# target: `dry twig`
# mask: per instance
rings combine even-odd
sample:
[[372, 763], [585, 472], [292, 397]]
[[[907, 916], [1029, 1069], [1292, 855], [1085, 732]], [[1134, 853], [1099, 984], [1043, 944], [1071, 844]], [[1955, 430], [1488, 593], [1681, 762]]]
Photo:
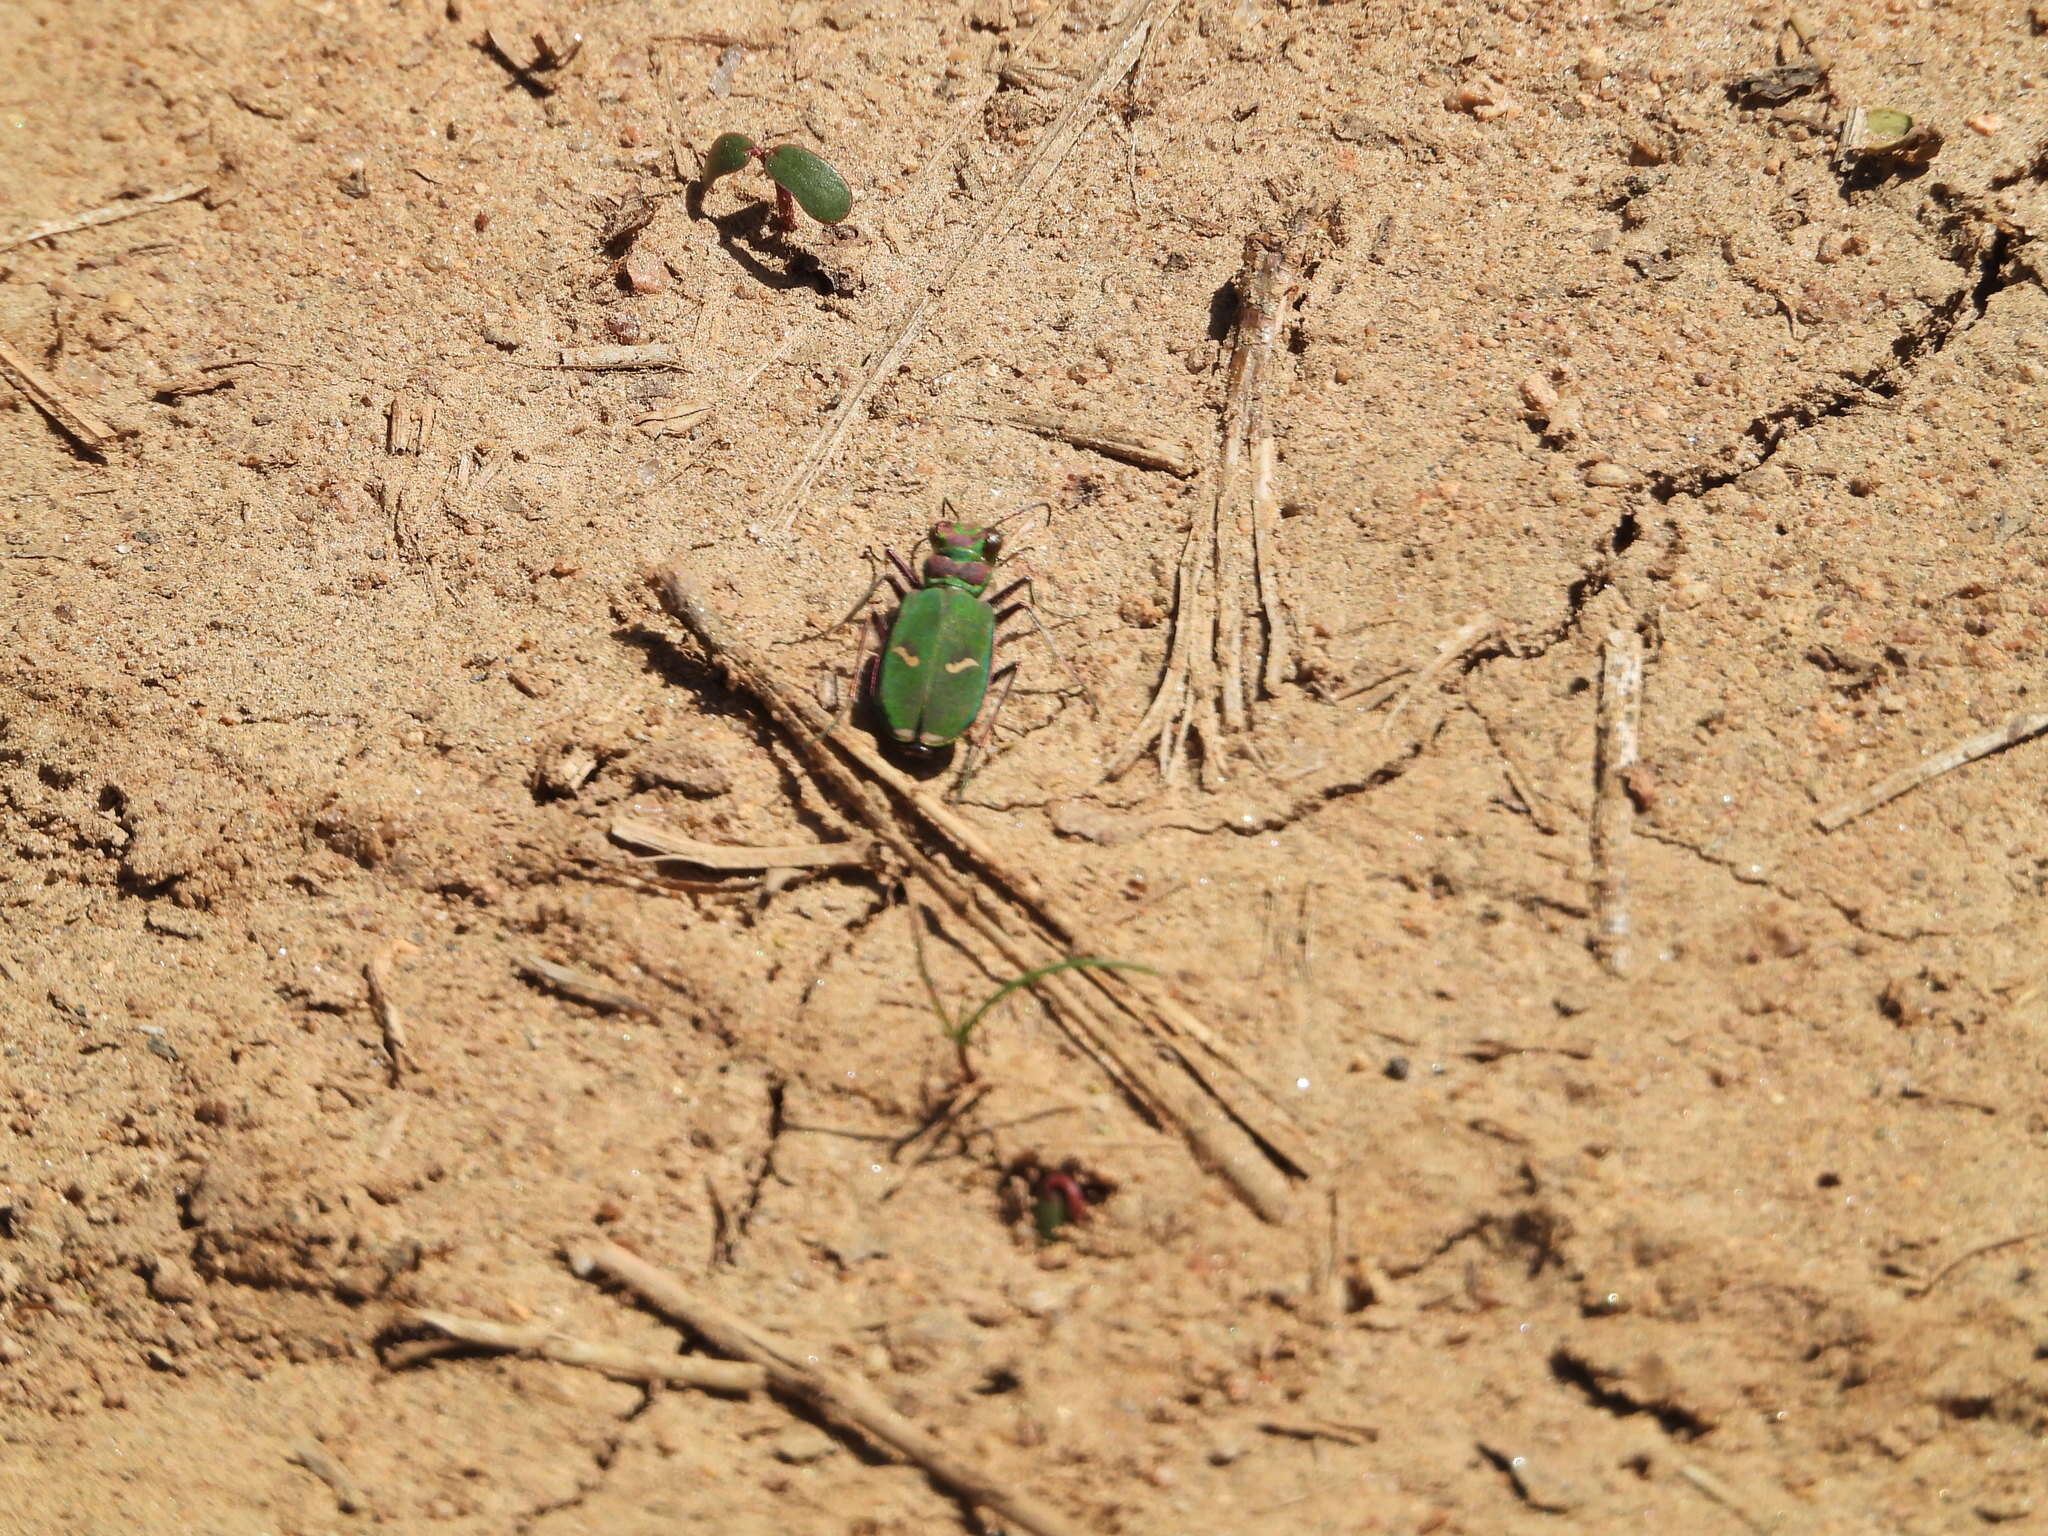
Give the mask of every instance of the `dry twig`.
[[1951, 1275], [1963, 1267], [1991, 1254], [2048, 1238], [2048, 1229], [2040, 1229], [2020, 1233], [2016, 1235], [1976, 1246], [1949, 1262], [1916, 1291], [1911, 1293], [1916, 1299], [1928, 1295], [1938, 1287]]
[[1727, 1484], [1704, 1468], [1692, 1463], [1682, 1463], [1677, 1468], [1678, 1475], [1709, 1499], [1727, 1509], [1751, 1530], [1763, 1536], [1777, 1528], [1777, 1520], [1759, 1514]]
[[[1216, 476], [1207, 517], [1196, 517], [1184, 544], [1175, 580], [1172, 634], [1165, 671], [1146, 714], [1107, 766], [1106, 777], [1118, 778], [1154, 747], [1163, 781], [1177, 784], [1189, 749], [1199, 750], [1203, 786], [1212, 789], [1228, 780], [1223, 755], [1223, 733], [1242, 733], [1249, 725], [1248, 694], [1274, 693], [1292, 672], [1291, 649], [1274, 548], [1278, 514], [1273, 482], [1275, 451], [1265, 417], [1261, 385], [1325, 224], [1301, 210], [1279, 232], [1249, 236], [1235, 286], [1238, 297]], [[1246, 661], [1246, 630], [1254, 631], [1253, 660]]]
[[335, 1495], [339, 1511], [346, 1515], [368, 1510], [369, 1502], [346, 1470], [333, 1455], [316, 1442], [306, 1441], [295, 1446], [287, 1458], [290, 1462], [303, 1468], [328, 1485]]
[[692, 1293], [670, 1275], [614, 1244], [599, 1244], [568, 1254], [571, 1267], [579, 1276], [603, 1275], [626, 1287], [647, 1304], [724, 1354], [759, 1366], [778, 1391], [902, 1454], [965, 1502], [992, 1510], [1032, 1536], [1079, 1536], [1080, 1528], [1033, 1496], [997, 1482], [888, 1405], [871, 1385], [824, 1368], [818, 1351], [778, 1342], [744, 1319]]
[[651, 1354], [617, 1345], [579, 1339], [558, 1333], [545, 1323], [522, 1327], [428, 1310], [414, 1310], [401, 1317], [402, 1325], [429, 1329], [451, 1341], [480, 1348], [499, 1350], [593, 1370], [620, 1380], [700, 1388], [720, 1392], [745, 1393], [765, 1388], [769, 1378], [760, 1366], [740, 1361], [708, 1359], [696, 1356]]
[[1194, 472], [1192, 450], [1185, 441], [1118, 425], [1043, 412], [1012, 410], [983, 419], [994, 425], [1012, 427], [1057, 440], [1145, 468], [1161, 470], [1184, 479]]
[[77, 398], [35, 370], [25, 358], [4, 342], [0, 342], [0, 376], [28, 399], [81, 448], [96, 456], [101, 455], [108, 444], [132, 433], [109, 424]]
[[[931, 894], [965, 933], [977, 934], [1016, 976], [1082, 954], [1078, 942], [1092, 928], [1029, 874], [1002, 858], [974, 827], [883, 758], [865, 738], [844, 731], [803, 692], [782, 684], [754, 650], [735, 637], [678, 569], [659, 574], [663, 605], [692, 631], [734, 682], [755, 696], [803, 756], [817, 779]], [[1148, 973], [1092, 967], [1041, 976], [1031, 984], [1070, 1037], [1148, 1113], [1181, 1131], [1204, 1163], [1221, 1174], [1267, 1220], [1284, 1220], [1292, 1197], [1285, 1171], [1309, 1173], [1316, 1161], [1284, 1110], [1213, 1034]], [[927, 851], [926, 841], [948, 850], [944, 858]]]
[[1935, 778], [1981, 758], [2048, 732], [2048, 711], [2018, 714], [2001, 726], [1963, 740], [1909, 768], [1887, 778], [1863, 792], [1823, 812], [1815, 819], [1822, 829], [1830, 832]]
[[608, 345], [584, 348], [561, 348], [557, 366], [564, 369], [602, 371], [641, 369], [684, 369], [689, 365], [676, 348], [666, 343], [650, 343], [641, 345]]
[[863, 840], [836, 843], [756, 847], [706, 843], [644, 819], [619, 816], [608, 827], [609, 835], [622, 843], [652, 850], [650, 857], [657, 860], [682, 860], [702, 868], [737, 872], [775, 869], [849, 867], [868, 864], [873, 856], [873, 843]]
[[[1399, 699], [1383, 720], [1380, 729], [1383, 734], [1388, 733], [1406, 708], [1422, 690], [1433, 685], [1451, 665], [1461, 661], [1493, 636], [1498, 627], [1498, 620], [1489, 613], [1483, 613], [1439, 643], [1433, 656], [1416, 671]], [[1351, 697], [1351, 693], [1339, 693], [1335, 698], [1342, 700]]]
[[0, 253], [59, 235], [123, 220], [181, 201], [196, 197], [208, 191], [207, 183], [191, 183], [144, 197], [119, 201], [82, 214], [48, 222], [18, 235], [0, 239]]
[[1616, 629], [1606, 635], [1599, 697], [1591, 833], [1592, 882], [1596, 913], [1595, 949], [1613, 975], [1626, 975], [1631, 962], [1626, 851], [1635, 812], [1626, 777], [1637, 761], [1644, 645], [1635, 629]]
[[401, 1077], [413, 1067], [409, 1038], [404, 1019], [391, 994], [390, 968], [394, 952], [399, 948], [411, 949], [411, 945], [399, 945], [381, 952], [364, 964], [364, 974], [370, 1007], [379, 1024], [388, 1059], [388, 1082], [394, 1089], [400, 1085]]
[[606, 1012], [628, 1012], [658, 1020], [658, 1015], [645, 1004], [592, 975], [535, 956], [517, 962], [516, 969], [532, 981], [590, 1007]]

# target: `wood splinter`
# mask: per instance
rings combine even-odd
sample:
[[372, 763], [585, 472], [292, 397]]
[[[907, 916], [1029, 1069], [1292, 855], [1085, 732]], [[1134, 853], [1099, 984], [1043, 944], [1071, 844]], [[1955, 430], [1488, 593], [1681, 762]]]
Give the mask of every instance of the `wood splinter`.
[[412, 950], [413, 946], [401, 943], [375, 956], [365, 964], [363, 970], [370, 1008], [380, 1027], [388, 1061], [388, 1083], [394, 1088], [399, 1086], [402, 1077], [414, 1068], [405, 1020], [392, 995], [391, 982], [391, 963], [395, 953]]
[[767, 846], [715, 844], [697, 840], [648, 820], [623, 816], [614, 818], [607, 831], [615, 841], [651, 851], [644, 857], [651, 861], [680, 861], [714, 871], [739, 872], [780, 869], [856, 867], [871, 863], [875, 844], [865, 839], [834, 843]]
[[41, 411], [47, 418], [82, 449], [98, 458], [117, 439], [135, 435], [132, 428], [119, 428], [107, 422], [77, 397], [37, 371], [27, 359], [4, 342], [0, 342], [0, 376]]
[[747, 1362], [680, 1355], [658, 1355], [618, 1345], [580, 1339], [559, 1333], [545, 1323], [521, 1326], [421, 1309], [403, 1314], [401, 1326], [430, 1330], [441, 1337], [426, 1351], [401, 1347], [389, 1357], [394, 1365], [408, 1365], [450, 1343], [511, 1353], [593, 1370], [619, 1380], [699, 1388], [718, 1392], [745, 1393], [763, 1389], [769, 1381], [764, 1368]]
[[338, 1510], [345, 1515], [369, 1510], [369, 1502], [348, 1472], [333, 1455], [316, 1442], [308, 1441], [294, 1446], [287, 1459], [291, 1463], [301, 1467], [328, 1485], [334, 1494]]
[[2048, 732], [2048, 712], [2029, 712], [2014, 716], [2003, 725], [1965, 739], [1911, 767], [1897, 773], [1815, 817], [1820, 829], [1830, 832], [1933, 779], [1975, 761]]
[[118, 201], [85, 213], [44, 223], [20, 234], [0, 240], [0, 254], [60, 235], [123, 220], [201, 195], [210, 190], [208, 184], [194, 182], [143, 197]]
[[1184, 479], [1194, 473], [1193, 451], [1185, 441], [1110, 423], [1034, 411], [1012, 410], [982, 419], [993, 425], [1007, 426], [1059, 441], [1147, 469], [1159, 470]]
[[1627, 844], [1633, 828], [1634, 804], [1626, 778], [1637, 762], [1643, 663], [1643, 641], [1634, 629], [1615, 629], [1606, 635], [1597, 715], [1591, 845], [1596, 925], [1593, 947], [1612, 975], [1627, 975], [1632, 960], [1627, 871]]
[[613, 1243], [595, 1243], [566, 1253], [572, 1271], [582, 1277], [602, 1276], [626, 1288], [649, 1306], [723, 1354], [761, 1367], [772, 1389], [903, 1455], [966, 1503], [992, 1510], [1031, 1536], [1081, 1536], [1082, 1529], [1028, 1493], [1001, 1484], [886, 1403], [874, 1386], [828, 1369], [821, 1362], [822, 1351], [775, 1340], [738, 1315], [692, 1293], [674, 1277]]

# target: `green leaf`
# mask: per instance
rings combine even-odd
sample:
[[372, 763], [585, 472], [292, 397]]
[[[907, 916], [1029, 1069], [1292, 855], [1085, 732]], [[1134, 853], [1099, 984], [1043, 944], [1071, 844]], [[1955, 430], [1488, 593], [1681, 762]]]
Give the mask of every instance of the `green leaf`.
[[742, 169], [747, 163], [753, 148], [753, 141], [744, 134], [734, 132], [719, 136], [713, 143], [703, 162], [702, 180], [706, 186], [723, 176]]
[[764, 162], [769, 175], [779, 185], [786, 189], [811, 217], [821, 223], [835, 224], [845, 219], [851, 211], [852, 195], [846, 183], [834, 169], [818, 156], [797, 146], [784, 145], [771, 152]]
[[1912, 129], [1914, 120], [1909, 114], [1892, 109], [1879, 108], [1867, 111], [1864, 118], [1864, 127], [1868, 137], [1867, 142], [1874, 147], [1880, 147], [1904, 137]]

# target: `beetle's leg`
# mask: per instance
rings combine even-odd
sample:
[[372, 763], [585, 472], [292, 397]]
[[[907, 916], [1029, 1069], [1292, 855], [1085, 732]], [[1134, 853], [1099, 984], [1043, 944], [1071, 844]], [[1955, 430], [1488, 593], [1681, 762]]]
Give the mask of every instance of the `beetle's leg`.
[[[879, 614], [870, 614], [868, 623], [861, 625], [852, 686], [842, 708], [838, 711], [831, 728], [834, 733], [847, 724], [856, 709], [872, 700], [877, 683], [882, 646], [886, 643], [886, 625]], [[871, 640], [875, 647], [870, 650]]]
[[[892, 548], [884, 552], [895, 567], [895, 571], [880, 569], [856, 602], [843, 617], [820, 633], [827, 635], [834, 633], [859, 617], [886, 582], [900, 602], [917, 583], [912, 570]], [[909, 586], [898, 576], [898, 572], [909, 581]], [[874, 559], [872, 549], [867, 552], [867, 558]]]
[[890, 579], [900, 599], [921, 585], [918, 575], [904, 558], [892, 548], [885, 548], [884, 552], [896, 571]]
[[[1036, 591], [1029, 590], [1025, 599], [996, 609], [995, 620], [1000, 623], [1020, 612], [1027, 616], [1062, 669], [1086, 701], [1092, 715], [1099, 716], [1099, 707], [1092, 691], [1065, 659], [1050, 631], [1037, 614], [1029, 599]], [[1034, 577], [1028, 574], [986, 600], [994, 607], [1021, 590], [1033, 589]]]
[[968, 783], [986, 759], [998, 718], [1014, 684], [1020, 663], [1012, 662], [994, 671], [989, 680], [990, 687], [1000, 683], [1001, 687], [994, 704], [970, 733], [960, 772], [947, 794], [948, 800], [957, 800], [963, 794]]

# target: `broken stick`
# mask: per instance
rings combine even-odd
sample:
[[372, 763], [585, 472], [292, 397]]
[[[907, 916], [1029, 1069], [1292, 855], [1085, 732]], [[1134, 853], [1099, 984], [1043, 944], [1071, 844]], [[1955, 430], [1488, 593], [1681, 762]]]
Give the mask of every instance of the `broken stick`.
[[1183, 479], [1194, 471], [1192, 452], [1187, 442], [1117, 425], [1048, 413], [1016, 410], [983, 419], [993, 425], [1008, 426], [1060, 441], [1148, 469], [1161, 470]]
[[388, 1082], [391, 1087], [398, 1087], [404, 1074], [413, 1068], [409, 1038], [403, 1016], [392, 995], [390, 971], [392, 956], [400, 948], [411, 950], [411, 945], [395, 945], [364, 963], [364, 974], [370, 1007], [379, 1024], [388, 1060]]
[[623, 816], [614, 818], [607, 831], [618, 842], [651, 850], [651, 860], [681, 860], [706, 869], [733, 872], [794, 868], [827, 868], [865, 865], [873, 858], [873, 843], [863, 840], [824, 844], [761, 846], [714, 844], [694, 839], [651, 821]]
[[820, 1363], [821, 1351], [778, 1342], [740, 1317], [692, 1293], [670, 1275], [614, 1244], [598, 1243], [567, 1254], [572, 1271], [583, 1278], [600, 1274], [627, 1288], [647, 1304], [723, 1354], [759, 1366], [774, 1389], [900, 1453], [967, 1503], [992, 1510], [1033, 1536], [1079, 1536], [1081, 1529], [1033, 1496], [997, 1482], [887, 1404], [873, 1386], [829, 1370]]
[[1901, 771], [1815, 817], [1817, 824], [1828, 833], [1937, 777], [1979, 759], [2048, 732], [2048, 711], [2018, 714], [1999, 727], [1971, 736], [1907, 769]]
[[[657, 1355], [613, 1344], [584, 1340], [558, 1333], [545, 1323], [522, 1327], [428, 1310], [415, 1310], [402, 1315], [401, 1324], [430, 1330], [447, 1340], [484, 1349], [498, 1350], [594, 1370], [615, 1379], [700, 1388], [719, 1392], [746, 1393], [766, 1387], [768, 1374], [759, 1366], [741, 1361], [678, 1355]], [[411, 1356], [401, 1356], [401, 1363], [409, 1363]]]
[[24, 357], [4, 342], [0, 342], [0, 376], [27, 398], [82, 449], [95, 456], [100, 456], [108, 444], [133, 432], [110, 425], [79, 400], [36, 371]]
[[516, 962], [515, 968], [529, 980], [602, 1012], [626, 1012], [646, 1017], [655, 1022], [662, 1022], [655, 1011], [632, 996], [607, 984], [602, 978], [534, 956]]
[[352, 1514], [368, 1510], [369, 1502], [347, 1471], [335, 1457], [316, 1442], [306, 1441], [294, 1447], [287, 1458], [290, 1463], [300, 1466], [327, 1484], [335, 1496], [338, 1510], [344, 1514]]
[[0, 253], [60, 235], [127, 219], [181, 201], [199, 196], [209, 190], [207, 183], [191, 183], [148, 196], [119, 201], [82, 214], [48, 222], [18, 235], [0, 239]]
[[1632, 829], [1634, 805], [1626, 779], [1637, 760], [1643, 660], [1642, 639], [1634, 629], [1616, 629], [1606, 635], [1597, 716], [1591, 844], [1596, 923], [1594, 948], [1612, 975], [1626, 975], [1631, 962], [1626, 848]]

